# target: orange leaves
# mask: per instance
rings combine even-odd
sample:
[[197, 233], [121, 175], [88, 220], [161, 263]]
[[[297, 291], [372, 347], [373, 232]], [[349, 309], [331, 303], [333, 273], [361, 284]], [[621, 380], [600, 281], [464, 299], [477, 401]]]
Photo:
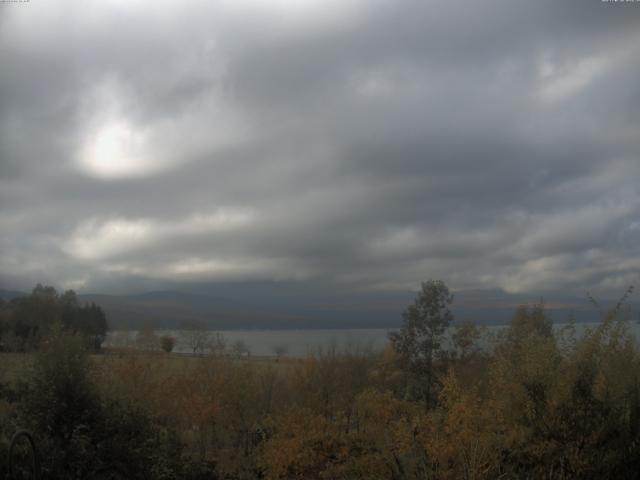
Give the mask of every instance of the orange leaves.
[[494, 478], [499, 466], [498, 460], [500, 440], [495, 417], [493, 417], [492, 408], [480, 399], [474, 390], [463, 389], [451, 370], [446, 378], [440, 395], [441, 407], [432, 411], [425, 417], [421, 430], [420, 439], [437, 474], [436, 478], [473, 480]]
[[269, 426], [272, 436], [260, 450], [260, 463], [266, 474], [266, 478], [274, 480], [279, 479], [316, 478], [325, 469], [326, 465], [340, 448], [337, 444], [339, 435], [335, 427], [324, 418], [307, 410], [294, 409], [286, 414], [271, 419]]
[[221, 409], [217, 391], [214, 384], [200, 381], [203, 380], [196, 375], [194, 376], [181, 376], [172, 379], [166, 383], [167, 391], [165, 392], [169, 399], [173, 399], [175, 407], [172, 410], [171, 415], [182, 417], [185, 421], [193, 426], [197, 426], [207, 424], [214, 422]]
[[305, 478], [335, 479], [352, 478], [383, 479], [392, 478], [397, 472], [398, 466], [414, 447], [414, 428], [412, 417], [421, 407], [396, 399], [390, 394], [369, 389], [359, 394], [355, 400], [353, 418], [349, 428], [345, 428], [337, 411], [332, 420], [307, 409], [294, 408], [282, 415], [272, 418], [269, 424], [270, 435], [260, 450], [260, 463], [268, 480]]

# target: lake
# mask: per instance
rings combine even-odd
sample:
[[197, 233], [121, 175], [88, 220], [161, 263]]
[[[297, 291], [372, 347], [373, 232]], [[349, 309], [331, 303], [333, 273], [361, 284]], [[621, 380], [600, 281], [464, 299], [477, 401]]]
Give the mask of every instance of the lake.
[[[229, 347], [238, 341], [244, 342], [252, 355], [261, 356], [275, 356], [275, 349], [280, 346], [286, 349], [289, 356], [304, 356], [322, 349], [335, 348], [342, 351], [346, 348], [368, 348], [376, 350], [382, 350], [387, 342], [387, 329], [319, 329], [317, 330], [227, 330], [218, 332], [223, 336], [226, 343]], [[114, 331], [109, 333], [104, 346], [109, 347], [124, 346], [127, 342], [134, 343], [138, 332], [134, 331]], [[183, 338], [179, 331], [167, 330], [159, 330], [155, 332], [157, 336], [168, 335], [173, 336], [178, 340], [174, 352], [190, 353], [190, 348]]]
[[[280, 347], [286, 349], [288, 355], [295, 356], [304, 356], [322, 349], [335, 348], [339, 351], [347, 349], [365, 349], [382, 350], [388, 342], [387, 333], [395, 329], [386, 329], [375, 328], [371, 329], [321, 329], [299, 330], [227, 330], [218, 332], [223, 336], [227, 346], [231, 346], [234, 342], [241, 341], [248, 347], [251, 355], [262, 356], [275, 356], [275, 348]], [[124, 346], [128, 343], [133, 344], [137, 335], [137, 331], [113, 331], [108, 334], [105, 347]], [[188, 353], [191, 351], [179, 331], [171, 330], [159, 330], [155, 332], [157, 336], [168, 335], [173, 336], [178, 340], [174, 352]], [[598, 323], [580, 323], [575, 325], [578, 334], [586, 329], [595, 327]], [[501, 325], [485, 327], [489, 337], [496, 334], [505, 327]], [[640, 338], [640, 324], [631, 321], [630, 327], [636, 338]], [[555, 323], [554, 327], [557, 331], [567, 325], [563, 323]]]

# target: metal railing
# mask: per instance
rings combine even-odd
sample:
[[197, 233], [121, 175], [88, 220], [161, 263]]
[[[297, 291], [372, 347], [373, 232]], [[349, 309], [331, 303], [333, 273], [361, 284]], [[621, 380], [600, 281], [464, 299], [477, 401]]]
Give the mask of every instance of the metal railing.
[[40, 480], [40, 466], [38, 454], [35, 442], [31, 433], [25, 430], [18, 430], [12, 437], [8, 447], [7, 480]]

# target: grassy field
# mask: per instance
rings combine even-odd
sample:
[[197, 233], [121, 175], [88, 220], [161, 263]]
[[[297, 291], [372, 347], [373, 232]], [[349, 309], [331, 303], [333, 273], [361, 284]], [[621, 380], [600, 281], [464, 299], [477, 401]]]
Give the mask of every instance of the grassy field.
[[[147, 352], [130, 349], [105, 349], [102, 353], [89, 355], [92, 362], [98, 368], [134, 363], [140, 365], [144, 364], [152, 368], [158, 375], [167, 376], [173, 374], [181, 374], [195, 367], [204, 361], [212, 357], [205, 355], [194, 355], [181, 353]], [[0, 384], [13, 385], [26, 378], [35, 358], [35, 353], [22, 353], [0, 352]], [[295, 357], [252, 356], [238, 357], [229, 356], [220, 358], [234, 365], [250, 365], [258, 367], [273, 368], [280, 370], [285, 370], [300, 363], [303, 359]]]

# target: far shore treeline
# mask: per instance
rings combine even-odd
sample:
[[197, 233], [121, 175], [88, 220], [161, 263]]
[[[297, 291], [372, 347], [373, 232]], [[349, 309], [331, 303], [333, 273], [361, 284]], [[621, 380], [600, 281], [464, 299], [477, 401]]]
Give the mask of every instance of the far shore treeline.
[[60, 295], [54, 287], [37, 284], [29, 295], [16, 297], [8, 301], [0, 299], [0, 350], [4, 351], [19, 352], [29, 351], [37, 349], [40, 343], [49, 333], [56, 323], [60, 323], [63, 329], [80, 334], [86, 339], [88, 347], [94, 350], [99, 350], [106, 336], [108, 327], [106, 316], [101, 307], [92, 302], [88, 303], [81, 303], [73, 290], [68, 290]]

